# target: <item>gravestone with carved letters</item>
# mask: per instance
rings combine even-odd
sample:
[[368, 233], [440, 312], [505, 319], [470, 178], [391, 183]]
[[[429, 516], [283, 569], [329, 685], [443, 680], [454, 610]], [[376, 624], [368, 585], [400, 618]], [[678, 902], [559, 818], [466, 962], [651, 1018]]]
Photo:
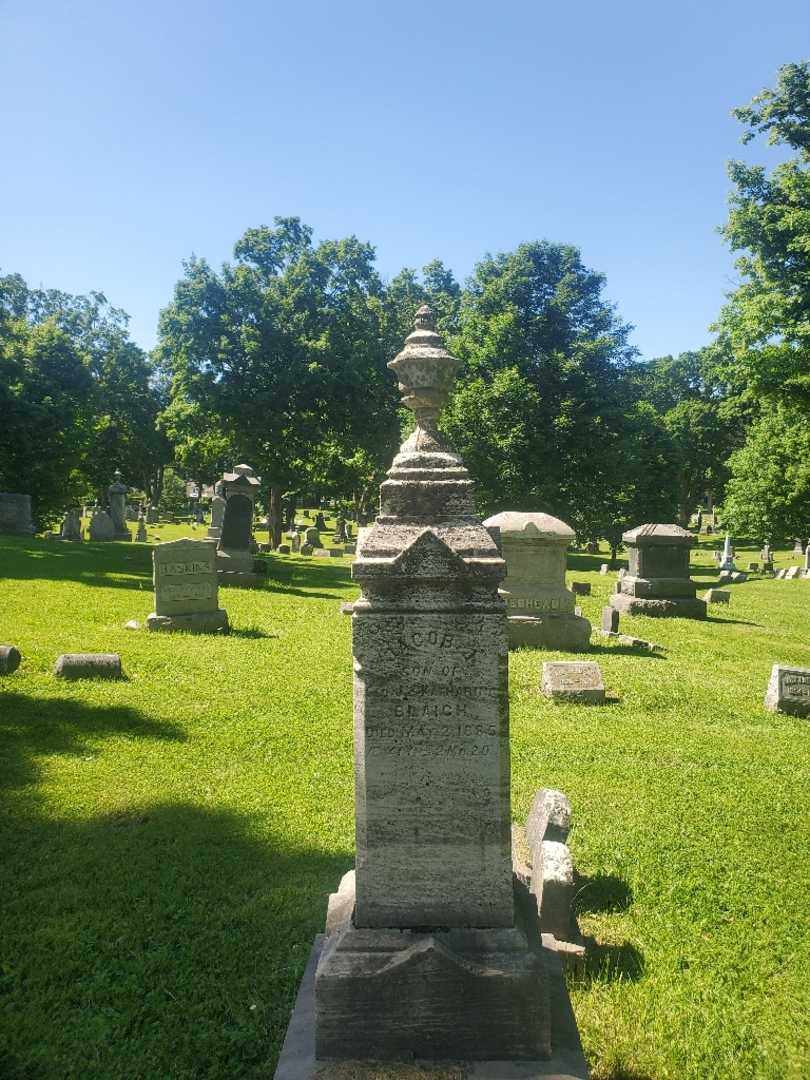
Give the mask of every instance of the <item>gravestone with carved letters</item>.
[[609, 598], [610, 605], [622, 613], [702, 619], [706, 617], [706, 602], [696, 596], [697, 585], [690, 579], [690, 551], [695, 539], [694, 535], [676, 524], [644, 524], [624, 533], [622, 539], [628, 549], [629, 571], [617, 582], [617, 590]]
[[[293, 1067], [293, 1051], [283, 1053], [276, 1078], [314, 1076], [321, 1061], [443, 1059], [538, 1062], [552, 1054], [549, 984], [554, 979], [536, 930], [531, 942], [514, 899], [511, 848], [507, 626], [505, 604], [497, 589], [507, 571], [496, 541], [475, 513], [473, 484], [464, 465], [437, 431], [437, 417], [450, 389], [457, 364], [434, 329], [432, 311], [423, 306], [403, 350], [390, 364], [398, 377], [403, 403], [416, 414], [416, 428], [400, 449], [382, 485], [377, 523], [360, 531], [352, 575], [362, 591], [353, 608], [356, 867], [330, 899], [327, 931], [314, 980], [314, 1055], [306, 1069]], [[306, 1022], [303, 1006], [294, 1013], [290, 1033]]]
[[155, 610], [147, 617], [147, 628], [152, 631], [181, 630], [207, 633], [228, 631], [228, 619], [226, 611], [220, 608], [218, 602], [218, 581], [216, 567], [216, 552], [214, 543], [206, 540], [181, 539], [156, 545], [153, 550], [153, 561], [155, 597]]
[[770, 711], [787, 713], [800, 716], [810, 716], [810, 668], [793, 667], [778, 663], [773, 665], [769, 682], [765, 697], [765, 706]]
[[588, 620], [575, 613], [575, 594], [565, 586], [567, 551], [575, 536], [574, 530], [560, 520], [547, 514], [506, 511], [489, 518], [483, 523], [487, 529], [497, 529], [503, 556], [507, 565], [507, 576], [499, 590], [507, 605], [510, 647], [527, 646], [576, 651], [588, 648], [591, 634], [591, 625]]

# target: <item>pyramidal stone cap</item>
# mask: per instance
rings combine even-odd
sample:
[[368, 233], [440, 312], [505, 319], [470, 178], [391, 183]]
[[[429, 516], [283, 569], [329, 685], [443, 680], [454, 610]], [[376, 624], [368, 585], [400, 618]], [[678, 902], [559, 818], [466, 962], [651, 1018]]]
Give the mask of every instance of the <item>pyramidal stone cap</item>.
[[240, 464], [235, 466], [232, 472], [223, 474], [223, 481], [230, 484], [239, 483], [246, 483], [251, 486], [260, 486], [260, 480], [256, 477], [254, 469], [248, 465], [244, 464]]
[[484, 523], [484, 527], [498, 527], [501, 537], [520, 539], [530, 539], [540, 537], [556, 541], [571, 542], [575, 536], [574, 530], [564, 522], [548, 514], [537, 512], [504, 511], [487, 519]]
[[656, 524], [650, 523], [640, 525], [624, 533], [622, 539], [625, 543], [636, 544], [650, 544], [657, 543], [670, 545], [680, 543], [691, 545], [695, 540], [695, 535], [687, 530], [675, 524]]

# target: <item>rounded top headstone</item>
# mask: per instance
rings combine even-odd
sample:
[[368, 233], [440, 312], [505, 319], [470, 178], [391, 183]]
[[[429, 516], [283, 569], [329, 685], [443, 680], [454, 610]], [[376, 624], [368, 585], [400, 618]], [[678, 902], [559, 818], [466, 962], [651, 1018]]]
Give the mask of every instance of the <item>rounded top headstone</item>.
[[679, 543], [692, 544], [695, 540], [694, 534], [676, 524], [667, 524], [649, 523], [640, 525], [624, 533], [621, 539], [626, 543], [637, 545], [658, 543], [671, 545]]
[[554, 542], [571, 542], [575, 536], [574, 530], [564, 522], [548, 514], [536, 512], [505, 511], [486, 519], [483, 524], [486, 528], [495, 527], [499, 529], [501, 538], [528, 540], [536, 539]]

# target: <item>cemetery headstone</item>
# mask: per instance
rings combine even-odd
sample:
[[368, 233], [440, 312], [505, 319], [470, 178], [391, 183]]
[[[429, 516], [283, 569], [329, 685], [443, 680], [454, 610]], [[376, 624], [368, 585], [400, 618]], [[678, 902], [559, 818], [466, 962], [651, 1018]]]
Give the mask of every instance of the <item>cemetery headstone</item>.
[[0, 533], [11, 534], [32, 535], [36, 531], [32, 522], [31, 511], [31, 495], [5, 492], [0, 494]]
[[618, 632], [620, 617], [620, 612], [611, 606], [607, 606], [602, 609], [602, 616], [601, 627], [603, 631], [612, 632]]
[[760, 558], [763, 563], [773, 562], [773, 552], [769, 542], [766, 541], [760, 553]]
[[600, 574], [604, 575], [609, 573], [610, 567], [608, 563], [602, 563], [600, 566]]
[[301, 546], [301, 537], [300, 532], [296, 531], [291, 534], [290, 541], [290, 548], [293, 553], [299, 553]]
[[151, 631], [170, 631], [179, 630], [202, 633], [228, 632], [228, 617], [226, 611], [219, 607], [215, 544], [211, 541], [203, 540], [180, 539], [159, 544], [153, 548], [153, 576], [155, 595], [155, 610], [148, 616], [146, 626]]
[[126, 496], [129, 489], [123, 482], [120, 470], [116, 468], [114, 478], [108, 489], [110, 511], [109, 512], [113, 527], [113, 540], [131, 541], [131, 535], [126, 522]]
[[96, 507], [94, 511], [88, 527], [89, 539], [96, 542], [105, 541], [111, 541], [115, 539], [115, 533], [113, 521], [108, 513], [101, 508]]
[[810, 573], [810, 543], [809, 541], [804, 554], [804, 568], [805, 574]]
[[60, 534], [62, 540], [72, 542], [80, 542], [82, 539], [82, 528], [78, 510], [74, 509], [68, 509], [65, 514], [61, 525]]
[[734, 563], [734, 553], [731, 543], [730, 534], [726, 533], [720, 566], [720, 571], [725, 572], [732, 573], [736, 572], [736, 567]]
[[0, 675], [6, 675], [11, 674], [17, 670], [21, 662], [21, 655], [19, 651], [15, 646], [9, 645], [0, 645]]
[[327, 528], [325, 518], [322, 512], [318, 512], [316, 515], [315, 524], [315, 528], [321, 531], [326, 531]]
[[136, 541], [140, 543], [144, 543], [148, 541], [145, 518], [142, 511], [138, 516], [137, 532], [136, 533]]
[[749, 562], [746, 569], [750, 572], [757, 572], [759, 569], [759, 562]]
[[616, 592], [611, 595], [609, 604], [618, 610], [630, 614], [642, 614], [668, 617], [675, 616], [701, 619], [706, 617], [706, 603], [696, 597], [696, 584], [689, 579], [689, 553], [694, 540], [694, 535], [674, 524], [644, 524], [623, 534], [623, 540], [628, 548], [629, 570], [618, 582]]
[[217, 550], [217, 566], [221, 584], [244, 585], [255, 585], [259, 582], [254, 555], [252, 530], [256, 496], [260, 482], [250, 466], [242, 464], [235, 467], [233, 472], [224, 474], [222, 482], [225, 500], [225, 506]]
[[475, 513], [472, 481], [458, 456], [447, 447], [437, 429], [437, 416], [448, 394], [457, 365], [434, 330], [432, 311], [420, 308], [415, 329], [390, 365], [398, 377], [403, 403], [416, 414], [416, 428], [401, 448], [380, 491], [380, 517], [361, 537], [351, 573], [362, 589], [352, 614], [355, 693], [356, 871], [330, 900], [329, 928], [314, 980], [314, 1039], [316, 1060], [307, 1074], [285, 1070], [283, 1053], [277, 1078], [313, 1076], [320, 1060], [539, 1060], [552, 1054], [548, 990], [553, 975], [541, 952], [518, 926], [512, 879], [506, 616], [497, 587], [507, 571], [495, 541]]
[[797, 566], [790, 566], [786, 571], [784, 577], [787, 579], [794, 579], [799, 577], [801, 567]]
[[591, 583], [587, 582], [579, 582], [575, 581], [571, 583], [571, 590], [576, 595], [591, 595]]
[[801, 716], [810, 716], [810, 668], [793, 667], [777, 663], [773, 665], [769, 682], [765, 697], [765, 706], [769, 711], [786, 713]]
[[795, 541], [793, 550], [794, 554], [800, 554], [800, 555], [804, 553], [804, 546], [801, 539], [796, 539]]
[[574, 531], [567, 524], [549, 514], [507, 511], [488, 518], [483, 524], [486, 529], [496, 530], [508, 572], [499, 592], [507, 604], [509, 647], [529, 646], [577, 651], [588, 648], [592, 628], [588, 621], [575, 613], [575, 594], [565, 586], [567, 548], [574, 538]]
[[310, 527], [305, 530], [304, 539], [305, 544], [315, 549], [321, 548], [321, 539], [319, 530], [314, 527]]
[[309, 543], [303, 543], [300, 548], [299, 554], [303, 556], [312, 556], [315, 549]]
[[276, 550], [281, 554], [290, 554], [291, 549], [290, 545], [281, 543]]
[[721, 603], [726, 604], [730, 603], [731, 593], [725, 590], [715, 589], [708, 589], [704, 595], [703, 599], [707, 604], [714, 603]]
[[146, 521], [147, 525], [156, 524], [158, 520], [158, 511], [156, 507], [149, 503], [146, 510]]
[[561, 661], [543, 662], [541, 687], [542, 693], [556, 702], [568, 702], [584, 704], [602, 704], [605, 699], [605, 690], [599, 665], [595, 662]]
[[123, 675], [121, 662], [119, 654], [90, 653], [86, 654], [70, 653], [59, 656], [55, 664], [54, 675], [59, 678], [70, 679], [120, 679]]

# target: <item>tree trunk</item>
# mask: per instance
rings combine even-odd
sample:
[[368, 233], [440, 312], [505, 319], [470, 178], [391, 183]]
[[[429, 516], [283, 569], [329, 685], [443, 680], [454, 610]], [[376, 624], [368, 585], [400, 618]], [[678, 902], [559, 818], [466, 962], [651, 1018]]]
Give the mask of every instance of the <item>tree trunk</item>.
[[268, 519], [270, 530], [269, 541], [273, 549], [277, 548], [281, 542], [283, 521], [282, 514], [282, 491], [279, 486], [275, 485], [270, 487], [268, 510]]

